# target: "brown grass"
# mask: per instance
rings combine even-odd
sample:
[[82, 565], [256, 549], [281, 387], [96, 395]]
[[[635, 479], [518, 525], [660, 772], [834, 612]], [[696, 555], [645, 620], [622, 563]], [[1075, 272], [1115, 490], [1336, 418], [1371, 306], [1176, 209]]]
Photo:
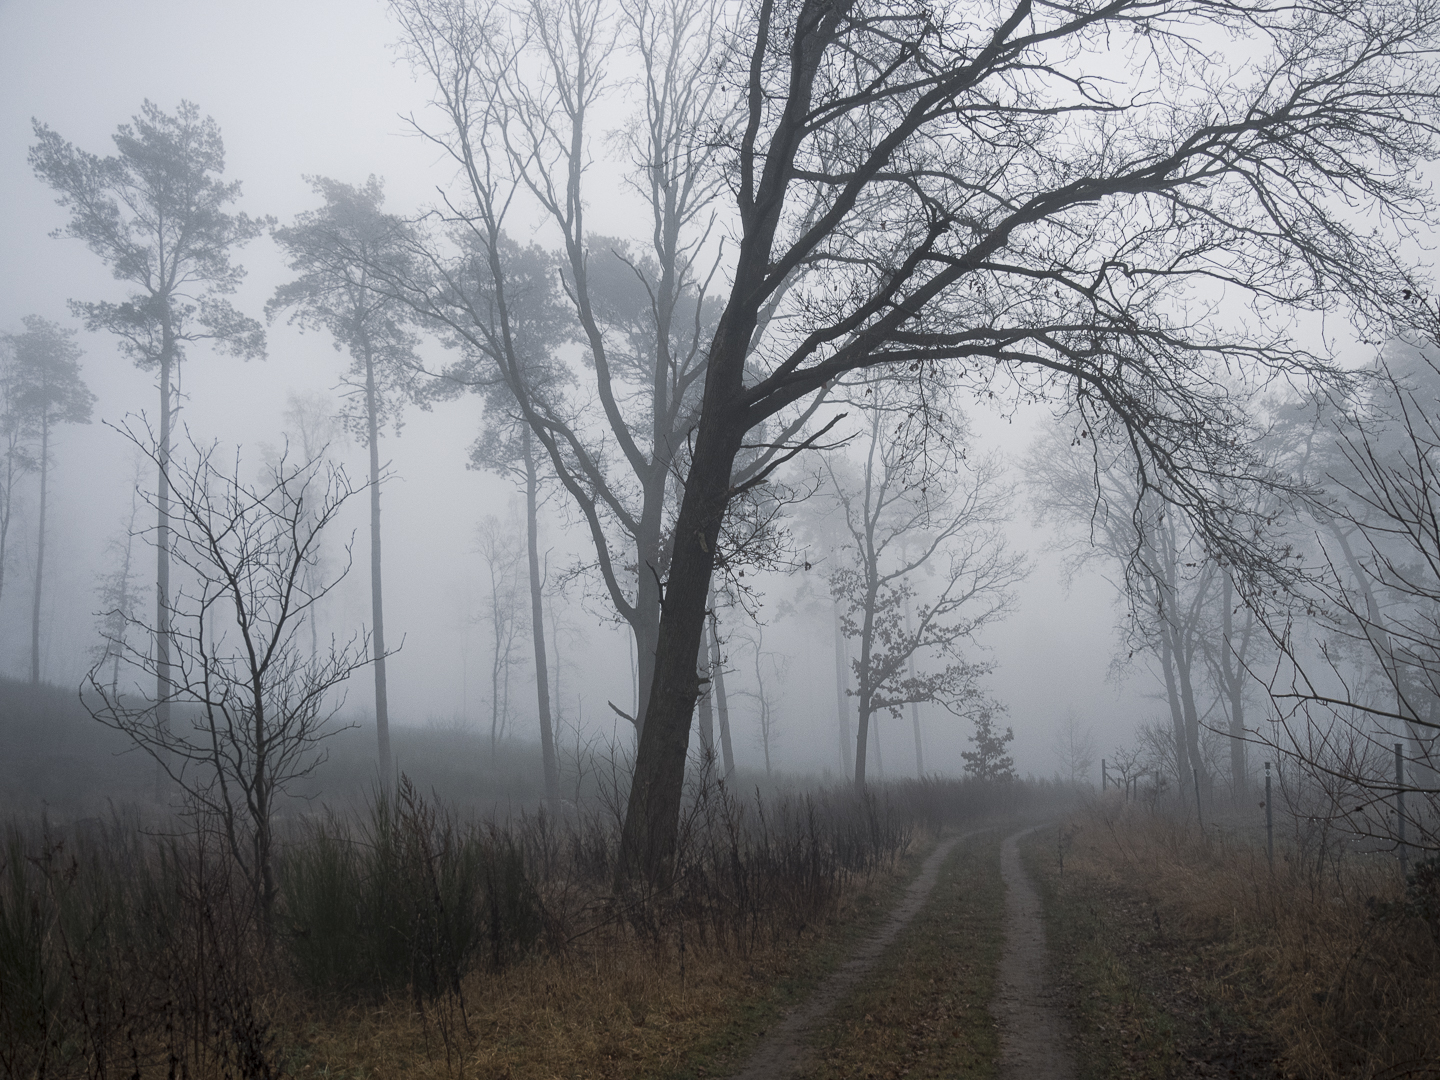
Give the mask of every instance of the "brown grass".
[[[1061, 838], [1052, 830], [1030, 847], [1030, 862], [1048, 886], [1052, 914], [1088, 924], [1069, 936], [1071, 977], [1078, 980], [1077, 995], [1090, 1004], [1089, 1037], [1109, 1021], [1113, 1036], [1091, 1058], [1117, 1061], [1116, 1043], [1131, 1040], [1148, 1046], [1134, 1075], [1159, 1075], [1188, 1060], [1215, 1058], [1222, 1048], [1258, 1069], [1257, 1048], [1266, 1046], [1282, 1075], [1310, 1078], [1440, 1077], [1440, 945], [1424, 920], [1404, 911], [1394, 856], [1331, 853], [1325, 860], [1278, 848], [1272, 873], [1262, 847], [1212, 826], [1208, 833], [1150, 810], [1107, 800], [1071, 817]], [[1066, 848], [1062, 880], [1057, 857]]]
[[310, 1005], [302, 1022], [278, 1033], [294, 1075], [344, 1078], [379, 1077], [610, 1078], [723, 1075], [779, 1011], [802, 996], [844, 953], [849, 943], [884, 914], [917, 868], [927, 840], [890, 867], [851, 880], [833, 917], [798, 934], [766, 934], [742, 956], [734, 948], [685, 942], [683, 978], [679, 940], [645, 942], [626, 932], [595, 938], [565, 957], [537, 955], [500, 972], [474, 972], [464, 982], [463, 1002], [440, 1000], [419, 1011], [409, 999], [392, 999], [367, 1007]]

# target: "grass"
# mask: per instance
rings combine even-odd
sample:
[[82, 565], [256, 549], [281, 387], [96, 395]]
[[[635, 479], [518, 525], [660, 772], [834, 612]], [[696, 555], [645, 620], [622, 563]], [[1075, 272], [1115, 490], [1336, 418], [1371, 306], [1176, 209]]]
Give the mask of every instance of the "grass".
[[815, 1043], [814, 1080], [836, 1080], [847, 1077], [994, 1077], [998, 1046], [996, 1025], [988, 1010], [1003, 944], [1004, 890], [1000, 875], [1001, 833], [993, 831], [962, 841], [943, 863], [931, 898], [860, 986], [821, 1028]]
[[370, 1006], [319, 1010], [280, 1036], [295, 1076], [358, 1079], [374, 1076], [479, 1076], [526, 1080], [533, 1077], [624, 1078], [648, 1076], [681, 1079], [724, 1076], [786, 1008], [802, 999], [892, 907], [931, 844], [917, 843], [892, 866], [852, 885], [833, 915], [797, 935], [768, 937], [743, 957], [724, 947], [686, 942], [683, 977], [679, 937], [645, 944], [621, 935], [595, 940], [565, 956], [538, 956], [496, 973], [471, 973], [464, 986], [464, 1017], [449, 1016], [451, 1052], [447, 1061], [444, 1018], [422, 1012], [404, 998], [390, 998]]
[[[465, 1076], [705, 1077], [726, 1074], [786, 1007], [803, 998], [893, 906], [937, 831], [1057, 797], [1049, 789], [936, 781], [897, 784], [860, 799], [847, 788], [742, 800], [699, 785], [688, 805], [675, 882], [659, 893], [615, 892], [618, 821], [603, 803], [561, 819], [543, 815], [502, 824], [462, 820], [403, 786], [395, 803], [373, 803], [369, 819], [319, 816], [289, 833], [279, 858], [280, 896], [270, 918], [205, 830], [158, 836], [130, 817], [64, 826], [12, 824], [0, 855], [0, 1075], [160, 1077], [177, 1061], [190, 1076], [274, 1077]], [[893, 1005], [922, 1012], [952, 1043], [958, 1030], [936, 981]], [[956, 904], [974, 903], [975, 870], [951, 863], [942, 887]], [[905, 947], [928, 955], [932, 941]]]
[[1262, 849], [1212, 828], [1208, 832], [1132, 804], [1102, 800], [1021, 846], [1042, 893], [1051, 943], [1072, 993], [1083, 1077], [1157, 1077], [1196, 1070], [1241, 1076], [1289, 1076], [1328, 1080], [1440, 1076], [1440, 942], [1414, 895], [1405, 902], [1392, 858], [1334, 851], [1323, 859], [1279, 848], [1273, 872]]

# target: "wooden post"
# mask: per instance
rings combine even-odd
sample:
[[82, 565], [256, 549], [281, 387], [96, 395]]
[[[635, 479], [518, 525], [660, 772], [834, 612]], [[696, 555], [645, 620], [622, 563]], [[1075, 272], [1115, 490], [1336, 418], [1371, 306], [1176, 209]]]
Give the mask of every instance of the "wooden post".
[[1106, 760], [1102, 758], [1102, 795], [1107, 789], [1108, 780]]

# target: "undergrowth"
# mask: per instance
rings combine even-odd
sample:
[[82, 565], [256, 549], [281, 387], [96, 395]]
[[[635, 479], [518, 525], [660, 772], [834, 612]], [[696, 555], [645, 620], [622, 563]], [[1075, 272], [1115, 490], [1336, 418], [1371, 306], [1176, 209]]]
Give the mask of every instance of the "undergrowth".
[[9, 825], [0, 861], [0, 1075], [264, 1078], [283, 1074], [556, 1075], [619, 1076], [675, 1067], [727, 1026], [745, 1029], [745, 1002], [773, 1000], [804, 950], [855, 911], [856, 897], [891, 876], [916, 837], [1035, 796], [1020, 784], [1003, 788], [941, 780], [894, 784], [861, 798], [845, 788], [748, 799], [702, 778], [687, 801], [674, 877], [660, 889], [617, 889], [619, 799], [503, 822], [462, 820], [403, 783], [393, 797], [375, 797], [363, 817], [322, 813], [292, 826], [279, 858], [280, 902], [267, 924], [203, 827], [163, 836], [122, 815], [65, 829], [39, 823]]
[[1258, 1074], [1315, 1078], [1440, 1077], [1440, 938], [1435, 867], [1427, 860], [1414, 865], [1402, 884], [1393, 854], [1330, 851], [1325, 858], [1280, 844], [1271, 868], [1263, 846], [1211, 826], [1209, 830], [1133, 803], [1096, 802], [1030, 846], [1030, 863], [1050, 892], [1051, 933], [1067, 956], [1094, 1062], [1103, 1074], [1163, 1075], [1178, 1061], [1227, 1055]]

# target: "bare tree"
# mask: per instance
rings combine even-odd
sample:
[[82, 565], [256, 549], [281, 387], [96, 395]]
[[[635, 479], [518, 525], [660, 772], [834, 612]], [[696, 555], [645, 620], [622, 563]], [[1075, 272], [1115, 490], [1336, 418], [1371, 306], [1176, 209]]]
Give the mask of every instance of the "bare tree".
[[[358, 635], [314, 657], [300, 643], [311, 610], [348, 571], [349, 562], [329, 581], [305, 584], [304, 568], [314, 560], [322, 535], [355, 491], [342, 469], [317, 460], [296, 462], [283, 455], [267, 481], [255, 486], [243, 481], [239, 453], [227, 464], [216, 444], [201, 446], [190, 440], [187, 460], [170, 462], [174, 557], [187, 574], [170, 607], [173, 668], [165, 698], [156, 699], [139, 682], [113, 688], [97, 663], [86, 678], [93, 695], [92, 715], [100, 722], [124, 733], [179, 786], [191, 810], [216, 824], [228, 852], [246, 878], [265, 925], [271, 924], [276, 896], [274, 818], [277, 805], [295, 782], [311, 774], [323, 759], [323, 741], [338, 730], [330, 721], [342, 703], [336, 692], [367, 660], [368, 639]], [[110, 643], [136, 678], [153, 679], [160, 661], [155, 652], [123, 637]], [[156, 465], [168, 452], [152, 431], [126, 428], [120, 430]], [[155, 628], [134, 617], [126, 624], [153, 636]], [[146, 491], [144, 499], [153, 508], [160, 496]], [[148, 539], [159, 543], [158, 528]]]
[[311, 178], [312, 189], [326, 201], [322, 208], [299, 215], [292, 226], [275, 229], [272, 235], [287, 255], [289, 268], [300, 276], [277, 289], [266, 309], [269, 317], [290, 309], [292, 322], [330, 332], [336, 348], [349, 351], [351, 362], [342, 382], [352, 408], [345, 413], [347, 425], [369, 450], [370, 546], [374, 691], [380, 779], [387, 787], [395, 778], [388, 723], [388, 698], [382, 574], [380, 439], [387, 425], [397, 433], [402, 423], [404, 402], [414, 393], [418, 364], [411, 309], [372, 287], [374, 276], [405, 275], [409, 266], [409, 233], [399, 220], [383, 212], [383, 185], [374, 175], [360, 188], [321, 177]]
[[118, 154], [103, 158], [81, 151], [36, 120], [29, 161], [38, 176], [59, 194], [57, 202], [70, 212], [70, 222], [54, 235], [82, 240], [133, 291], [123, 303], [71, 301], [72, 310], [91, 329], [114, 334], [123, 352], [144, 370], [157, 370], [160, 395], [156, 503], [156, 698], [163, 721], [170, 701], [170, 622], [169, 461], [176, 380], [187, 345], [208, 340], [213, 347], [247, 358], [264, 356], [264, 337], [261, 325], [237, 311], [228, 301], [246, 272], [231, 261], [231, 251], [261, 234], [274, 220], [225, 212], [240, 195], [240, 182], [223, 183], [224, 147], [218, 126], [192, 103], [182, 101], [173, 116], [147, 100], [130, 124], [120, 124], [113, 138]]
[[[624, 836], [624, 862], [633, 872], [664, 877], [675, 840], [704, 606], [726, 508], [741, 490], [732, 468], [750, 430], [858, 368], [882, 367], [921, 386], [950, 379], [1003, 395], [1008, 385], [1065, 401], [1090, 423], [1130, 439], [1146, 477], [1165, 476], [1170, 497], [1226, 565], [1270, 566], [1253, 555], [1251, 513], [1228, 498], [1263, 473], [1231, 435], [1240, 404], [1211, 378], [1221, 364], [1299, 376], [1331, 370], [1326, 358], [1300, 348], [1288, 327], [1297, 310], [1347, 310], [1375, 331], [1435, 319], [1403, 296], [1416, 282], [1391, 235], [1372, 231], [1373, 221], [1432, 221], [1433, 203], [1411, 178], [1434, 151], [1436, 12], [1407, 5], [1368, 6], [1362, 20], [1348, 1], [1308, 0], [1301, 9], [1249, 2], [1038, 7], [1026, 0], [985, 12], [943, 13], [923, 4], [757, 0], [737, 24], [726, 67], [743, 112], [720, 132], [737, 246], [708, 358], [705, 390], [674, 533], [656, 665]], [[763, 314], [790, 288], [769, 326], [786, 330], [756, 355], [753, 338]], [[1198, 298], [1224, 290], [1224, 303], [1176, 306], [1192, 285]], [[1234, 45], [1208, 54], [1198, 43], [1209, 33], [1234, 36]], [[1356, 207], [1353, 228], [1326, 208]], [[1248, 58], [1242, 76], [1231, 69], [1238, 49]]]
[[520, 601], [521, 562], [526, 557], [516, 535], [515, 522], [503, 522], [493, 515], [488, 515], [477, 528], [477, 549], [486, 566], [489, 584], [487, 617], [493, 645], [491, 665], [491, 718], [490, 739], [492, 754], [509, 723], [509, 690], [511, 669], [518, 663], [519, 641], [527, 629], [526, 608]]
[[96, 591], [101, 608], [96, 617], [101, 641], [97, 651], [95, 668], [100, 669], [108, 662], [111, 666], [110, 689], [112, 696], [118, 693], [121, 662], [124, 658], [128, 631], [139, 616], [138, 605], [145, 591], [143, 583], [137, 579], [133, 557], [141, 502], [142, 468], [143, 457], [136, 455], [130, 511], [118, 538], [113, 536], [107, 547], [119, 564], [101, 577]]
[[13, 343], [9, 336], [0, 335], [0, 456], [0, 528], [0, 598], [2, 598], [9, 564], [9, 535], [16, 503], [16, 485], [34, 468], [34, 460], [30, 452], [18, 396], [19, 387]]
[[26, 316], [24, 333], [8, 337], [13, 354], [13, 406], [20, 431], [32, 441], [34, 469], [38, 470], [40, 483], [31, 636], [30, 678], [33, 685], [40, 682], [40, 636], [46, 529], [46, 518], [52, 430], [58, 424], [89, 423], [94, 398], [80, 377], [78, 359], [83, 354], [74, 341], [74, 333], [38, 316]]
[[1062, 775], [1071, 786], [1088, 785], [1092, 783], [1091, 773], [1098, 756], [1098, 748], [1093, 732], [1089, 726], [1082, 723], [1072, 707], [1067, 709], [1065, 718], [1055, 738], [1052, 752], [1062, 765]]
[[[632, 720], [642, 727], [651, 683], [675, 505], [705, 377], [706, 348], [720, 310], [708, 291], [720, 254], [712, 244], [712, 206], [726, 181], [715, 165], [714, 116], [726, 107], [718, 68], [724, 41], [721, 7], [712, 0], [632, 0], [611, 10], [604, 0], [535, 0], [512, 12], [456, 0], [396, 0], [391, 7], [403, 26], [403, 44], [417, 70], [436, 89], [439, 124], [415, 126], [456, 161], [465, 185], [442, 210], [468, 257], [449, 261], [432, 252], [429, 282], [396, 290], [493, 364], [595, 545], [594, 570], [607, 603], [633, 632], [639, 690]], [[532, 365], [512, 337], [512, 319], [534, 280], [517, 267], [503, 228], [516, 203], [529, 199], [561, 236], [560, 281], [572, 331], [585, 348], [585, 366], [565, 379], [534, 380]], [[597, 116], [618, 86], [608, 72], [624, 51], [639, 68], [637, 111], [618, 142], [629, 156], [627, 185], [646, 207], [649, 227], [642, 238], [607, 238], [587, 230], [588, 165], [598, 148]], [[771, 519], [760, 512], [723, 543], [737, 567]], [[738, 483], [763, 472], [778, 452], [767, 445], [741, 465]], [[806, 422], [807, 412], [781, 424], [781, 443]], [[478, 286], [464, 280], [479, 266], [489, 279]]]
[[1434, 402], [1440, 374], [1431, 353], [1393, 347], [1371, 395], [1344, 408], [1329, 410], [1309, 464], [1325, 487], [1313, 504], [1319, 560], [1302, 612], [1289, 608], [1287, 620], [1268, 627], [1281, 655], [1269, 678], [1270, 696], [1278, 711], [1265, 739], [1270, 748], [1299, 764], [1302, 775], [1328, 804], [1322, 809], [1356, 833], [1398, 844], [1440, 850], [1440, 567], [1440, 515], [1434, 501], [1440, 486], [1440, 417]]
[[[1071, 571], [1098, 560], [1106, 560], [1124, 599], [1130, 658], [1142, 650], [1156, 662], [1171, 716], [1177, 778], [1187, 785], [1197, 780], [1207, 792], [1213, 780], [1201, 747], [1208, 710], [1200, 709], [1206, 661], [1219, 671], [1230, 670], [1233, 683], [1225, 689], [1242, 689], [1250, 638], [1236, 643], [1229, 608], [1220, 620], [1223, 632], [1217, 634], [1214, 617], [1217, 596], [1235, 604], [1230, 576], [1204, 550], [1202, 540], [1160, 490], [1148, 490], [1133, 469], [1128, 452], [1085, 434], [1068, 437], [1058, 426], [1037, 442], [1026, 459], [1038, 518], [1060, 525], [1068, 534]], [[1237, 792], [1244, 788], [1244, 749], [1237, 755], [1241, 774], [1232, 778]], [[1230, 733], [1243, 740], [1243, 727]], [[1221, 705], [1218, 695], [1211, 708]]]
[[[1001, 530], [1013, 492], [1000, 481], [998, 463], [991, 458], [969, 466], [960, 456], [958, 431], [952, 453], [932, 463], [931, 475], [913, 464], [914, 446], [905, 429], [906, 411], [880, 387], [872, 387], [873, 403], [867, 408], [868, 438], [859, 472], [851, 476], [839, 455], [826, 459], [830, 498], [843, 519], [848, 542], [830, 577], [831, 591], [840, 605], [842, 633], [857, 642], [858, 654], [852, 661], [858, 710], [854, 783], [864, 788], [870, 730], [876, 714], [887, 711], [898, 719], [905, 704], [933, 701], [962, 716], [984, 707], [979, 682], [990, 666], [965, 660], [962, 650], [986, 626], [1007, 614], [1014, 600], [1009, 590], [1027, 573], [1023, 557], [1008, 554]], [[911, 612], [920, 575], [936, 575], [936, 586], [923, 592]], [[917, 656], [943, 665], [915, 676], [912, 662]], [[940, 478], [953, 474], [952, 489]]]

